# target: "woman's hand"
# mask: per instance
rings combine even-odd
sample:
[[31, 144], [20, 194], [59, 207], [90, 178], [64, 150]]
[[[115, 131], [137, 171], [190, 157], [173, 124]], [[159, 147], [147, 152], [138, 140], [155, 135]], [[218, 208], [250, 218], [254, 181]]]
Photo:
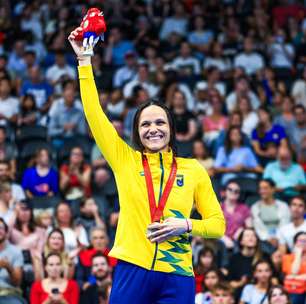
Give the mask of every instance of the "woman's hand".
[[[165, 241], [175, 236], [178, 236], [187, 232], [188, 228], [192, 229], [191, 228], [191, 221], [188, 219], [181, 219], [170, 217], [171, 218], [167, 218], [164, 222], [160, 223], [156, 222], [148, 226], [148, 231], [147, 236], [149, 240], [153, 243], [157, 242], [158, 243], [164, 242]], [[187, 222], [188, 220], [188, 224], [187, 226]]]

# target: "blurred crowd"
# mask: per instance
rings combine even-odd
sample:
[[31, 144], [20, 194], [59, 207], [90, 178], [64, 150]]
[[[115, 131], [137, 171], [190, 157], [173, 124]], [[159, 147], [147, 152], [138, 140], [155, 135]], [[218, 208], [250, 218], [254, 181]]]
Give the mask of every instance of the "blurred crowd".
[[[92, 303], [107, 304], [112, 282], [112, 271], [117, 261], [107, 255], [113, 243], [120, 210], [115, 181], [110, 169], [94, 141], [84, 117], [78, 87], [77, 62], [67, 40], [69, 33], [78, 26], [90, 6], [103, 9], [108, 28], [103, 42], [97, 44], [92, 62], [101, 105], [119, 134], [130, 144], [134, 114], [138, 106], [149, 98], [156, 98], [168, 105], [176, 121], [177, 156], [196, 158], [206, 168], [223, 209], [227, 224], [226, 235], [220, 240], [209, 240], [196, 237], [191, 238], [196, 285], [196, 304], [306, 304], [306, 204], [306, 7], [304, 1], [277, 0], [106, 0], [64, 0], [40, 1], [2, 0], [0, 6], [0, 304], [31, 303]], [[194, 210], [192, 218], [200, 215]]]

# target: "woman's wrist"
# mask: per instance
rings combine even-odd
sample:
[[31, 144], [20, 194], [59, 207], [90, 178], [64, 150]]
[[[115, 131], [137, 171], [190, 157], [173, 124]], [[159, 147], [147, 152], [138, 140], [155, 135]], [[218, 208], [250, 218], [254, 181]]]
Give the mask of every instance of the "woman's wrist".
[[186, 231], [187, 233], [191, 233], [192, 229], [192, 223], [190, 219], [185, 219], [186, 221]]
[[77, 59], [78, 61], [78, 65], [81, 66], [91, 65], [91, 57], [89, 56], [78, 56]]

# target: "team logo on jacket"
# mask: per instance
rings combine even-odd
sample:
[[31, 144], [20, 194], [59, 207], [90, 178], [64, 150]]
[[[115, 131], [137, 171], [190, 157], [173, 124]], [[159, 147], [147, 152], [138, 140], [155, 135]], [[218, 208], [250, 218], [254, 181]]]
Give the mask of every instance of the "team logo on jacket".
[[177, 186], [182, 187], [184, 184], [184, 175], [178, 175], [177, 174], [176, 179]]

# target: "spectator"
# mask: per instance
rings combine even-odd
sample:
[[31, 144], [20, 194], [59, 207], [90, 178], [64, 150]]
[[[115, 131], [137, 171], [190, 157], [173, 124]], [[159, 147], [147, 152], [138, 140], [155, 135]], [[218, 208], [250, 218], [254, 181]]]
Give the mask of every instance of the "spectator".
[[254, 51], [253, 41], [251, 37], [248, 37], [244, 39], [244, 52], [241, 53], [236, 56], [234, 60], [234, 66], [237, 67], [241, 67], [245, 70], [248, 75], [252, 75], [256, 73], [256, 72], [264, 67], [264, 61], [261, 55], [258, 53]]
[[0, 262], [1, 274], [0, 283], [1, 289], [0, 302], [5, 303], [24, 304], [25, 302], [21, 297], [21, 293], [20, 286], [22, 279], [23, 256], [19, 248], [11, 244], [8, 240], [8, 227], [3, 218], [0, 217]]
[[60, 255], [56, 253], [51, 253], [46, 257], [45, 266], [45, 271], [47, 277], [40, 281], [35, 282], [32, 286], [30, 298], [31, 304], [56, 303], [79, 304], [79, 289], [76, 282], [74, 280], [70, 280], [61, 277], [63, 266], [62, 259]]
[[35, 196], [46, 196], [50, 197], [56, 195], [58, 192], [58, 187], [59, 179], [57, 171], [51, 167], [50, 160], [50, 155], [47, 149], [42, 148], [37, 151], [35, 158], [35, 162], [33, 167], [26, 169], [23, 175], [22, 184], [23, 187], [26, 192], [28, 198], [32, 198]]
[[255, 203], [251, 208], [252, 215], [253, 219], [254, 227], [258, 236], [261, 241], [268, 242], [274, 249], [278, 247], [277, 230], [283, 226], [289, 223], [290, 218], [289, 215], [289, 209], [286, 203], [281, 201], [274, 198], [275, 188], [275, 184], [273, 180], [267, 179], [262, 179], [259, 183], [259, 188], [260, 200]]
[[14, 42], [13, 50], [10, 53], [8, 60], [7, 67], [10, 72], [14, 78], [18, 75], [23, 73], [26, 69], [26, 64], [24, 58], [25, 47], [25, 43], [24, 40], [19, 39]]
[[75, 224], [72, 214], [71, 208], [69, 204], [65, 202], [60, 202], [56, 207], [54, 212], [56, 227], [60, 228], [64, 234], [65, 244], [65, 250], [68, 252], [77, 254], [80, 248], [80, 247], [89, 245], [87, 236], [85, 228], [80, 224]]
[[260, 162], [265, 165], [268, 161], [274, 159], [277, 154], [277, 147], [287, 144], [286, 135], [284, 128], [278, 125], [272, 123], [272, 114], [268, 109], [264, 107], [259, 107], [258, 112], [259, 122], [257, 128], [253, 130], [252, 135], [252, 144], [256, 155], [260, 158]]
[[205, 272], [204, 277], [204, 282], [203, 280], [204, 289], [203, 287], [204, 292], [198, 293], [196, 294], [195, 303], [196, 304], [211, 304], [212, 302], [212, 294], [211, 294], [215, 287], [220, 283], [221, 279], [221, 275], [220, 271], [216, 268], [211, 268]]
[[272, 283], [272, 276], [273, 272], [270, 263], [264, 260], [259, 260], [254, 266], [253, 276], [251, 277], [256, 281], [252, 284], [247, 284], [244, 288], [240, 300], [240, 304], [253, 304], [268, 303], [268, 292], [270, 287]]
[[216, 159], [214, 164], [214, 168], [217, 173], [222, 173], [221, 181], [223, 185], [227, 183], [231, 178], [241, 177], [256, 178], [255, 173], [262, 173], [262, 168], [258, 163], [254, 154], [249, 147], [243, 146], [242, 135], [241, 130], [236, 127], [231, 127], [226, 135], [225, 146], [218, 149]]
[[274, 121], [275, 124], [280, 125], [286, 130], [288, 130], [288, 134], [290, 137], [290, 132], [293, 127], [295, 124], [295, 119], [293, 111], [294, 103], [292, 99], [288, 96], [284, 96], [283, 101], [281, 106], [281, 110], [282, 112], [277, 116], [276, 117]]
[[271, 304], [291, 304], [288, 293], [285, 291], [283, 286], [281, 285], [275, 285], [271, 287], [268, 294], [268, 303]]
[[294, 98], [295, 102], [296, 105], [300, 104], [306, 107], [306, 65], [303, 69], [302, 78], [300, 79], [295, 80], [292, 86], [291, 91], [291, 96]]
[[221, 282], [220, 283], [216, 285], [214, 289], [212, 291], [212, 304], [234, 304], [234, 300], [233, 293], [231, 288], [228, 284]]
[[302, 196], [296, 196], [291, 199], [290, 204], [290, 214], [291, 222], [279, 228], [277, 236], [278, 236], [279, 245], [279, 249], [280, 249], [282, 253], [293, 252], [293, 239], [295, 235], [299, 232], [306, 231], [306, 221], [304, 217], [306, 209], [305, 200]]
[[84, 290], [81, 295], [81, 303], [96, 303], [107, 304], [109, 300], [110, 291], [112, 282], [110, 276], [110, 269], [107, 258], [101, 253], [97, 253], [92, 256], [91, 276], [88, 279], [84, 286]]
[[301, 166], [292, 160], [292, 154], [289, 148], [285, 146], [278, 148], [277, 155], [277, 160], [268, 164], [265, 169], [263, 174], [264, 178], [269, 178], [273, 180], [276, 185], [276, 190], [280, 195], [287, 196], [291, 197], [297, 194], [301, 191], [305, 190], [306, 182], [305, 175]]
[[36, 107], [36, 104], [34, 95], [30, 94], [26, 94], [21, 98], [20, 109], [20, 114], [19, 112], [17, 123], [20, 131], [22, 127], [29, 126], [33, 126], [37, 125], [37, 123], [40, 117], [39, 113]]
[[11, 83], [9, 79], [7, 78], [3, 78], [1, 79], [0, 80], [0, 125], [9, 126], [11, 125], [9, 124], [15, 124], [17, 121], [17, 116], [19, 112], [19, 100], [11, 95], [12, 88], [11, 87]]
[[294, 120], [294, 124], [290, 130], [287, 131], [289, 131], [289, 135], [290, 143], [292, 146], [295, 152], [300, 153], [302, 149], [302, 142], [304, 137], [306, 137], [306, 108], [301, 105], [297, 105], [293, 107]]
[[250, 211], [249, 207], [244, 204], [240, 202], [240, 195], [241, 191], [240, 187], [238, 183], [234, 181], [229, 181], [226, 185], [225, 189], [225, 193], [223, 201], [221, 205], [227, 225], [225, 234], [222, 238], [222, 240], [228, 249], [232, 250], [235, 245], [235, 241], [238, 237], [244, 227], [252, 227], [252, 220]]
[[14, 206], [16, 202], [13, 200], [12, 195], [11, 185], [9, 183], [5, 182], [0, 184], [0, 216], [6, 223], [10, 228], [14, 223], [15, 219], [15, 217]]
[[286, 274], [284, 283], [285, 289], [289, 294], [292, 304], [304, 303], [306, 294], [306, 283], [305, 279], [306, 269], [306, 232], [302, 231], [297, 233], [294, 237], [294, 246], [293, 253], [284, 255], [283, 260], [283, 272]]
[[193, 151], [192, 153], [194, 158], [198, 160], [202, 166], [206, 169], [209, 176], [213, 176], [214, 175], [213, 164], [213, 159], [209, 154], [207, 148], [202, 140], [196, 140], [194, 141], [193, 142]]

